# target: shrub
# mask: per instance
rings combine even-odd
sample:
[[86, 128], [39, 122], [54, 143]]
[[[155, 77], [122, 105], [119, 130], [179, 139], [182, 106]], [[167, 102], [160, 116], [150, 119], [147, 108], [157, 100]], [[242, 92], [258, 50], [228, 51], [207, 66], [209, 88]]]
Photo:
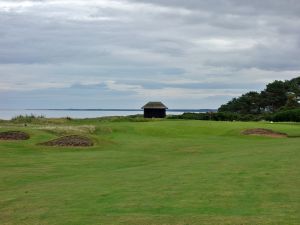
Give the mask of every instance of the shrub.
[[[274, 114], [271, 118], [272, 121], [279, 122], [300, 122], [300, 108], [297, 109], [289, 110], [279, 112]], [[268, 119], [270, 119], [269, 117]]]
[[166, 118], [171, 119], [177, 119], [196, 120], [205, 120], [224, 121], [257, 121], [266, 120], [267, 115], [269, 114], [243, 114], [227, 112], [208, 112], [206, 113], [184, 113], [181, 115], [175, 115], [169, 116]]
[[32, 114], [30, 115], [20, 115], [12, 118], [11, 121], [15, 123], [30, 123], [36, 120], [46, 118], [42, 115], [38, 116], [36, 116]]
[[166, 119], [182, 119], [182, 115], [168, 115], [167, 114]]

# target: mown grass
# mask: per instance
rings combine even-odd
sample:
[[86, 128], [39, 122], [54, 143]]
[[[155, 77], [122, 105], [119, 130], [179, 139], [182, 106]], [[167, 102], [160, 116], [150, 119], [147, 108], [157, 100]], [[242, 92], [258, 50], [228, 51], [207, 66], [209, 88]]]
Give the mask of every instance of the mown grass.
[[[173, 224], [177, 225], [198, 224], [299, 224], [300, 218], [300, 152], [300, 123], [226, 122], [169, 120], [148, 120], [141, 122], [128, 121], [124, 119], [50, 120], [41, 118], [28, 124], [5, 122], [0, 122], [0, 131], [13, 130], [21, 130], [31, 134], [31, 139], [26, 141], [0, 141], [0, 224], [9, 225], [31, 224], [79, 225], [94, 224], [126, 224], [130, 225], [151, 224]], [[40, 146], [36, 144], [66, 134], [78, 134], [90, 137], [94, 140], [95, 146], [88, 148], [64, 148]], [[272, 138], [241, 135], [241, 131], [248, 128], [266, 128], [285, 133], [294, 138]]]

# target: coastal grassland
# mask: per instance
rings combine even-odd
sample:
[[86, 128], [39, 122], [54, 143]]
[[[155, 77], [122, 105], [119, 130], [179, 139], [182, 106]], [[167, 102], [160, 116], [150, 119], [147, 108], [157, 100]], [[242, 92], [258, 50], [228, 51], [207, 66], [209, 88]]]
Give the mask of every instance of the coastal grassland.
[[[206, 225], [253, 224], [284, 224], [295, 225], [300, 223], [300, 123], [229, 122], [170, 120], [141, 120], [137, 122], [120, 119], [53, 120], [41, 119], [28, 123], [25, 128], [23, 123], [1, 121], [0, 131], [17, 130], [27, 132], [32, 138], [24, 141], [0, 141], [0, 224], [5, 225], [39, 224], [64, 225], [108, 224], [115, 225], [158, 225], [162, 224], [183, 225], [202, 224]], [[42, 146], [37, 144], [65, 135], [74, 134], [86, 136], [94, 141], [94, 146], [85, 148], [67, 148]], [[276, 138], [241, 135], [242, 131], [251, 128], [264, 128], [289, 134], [289, 138]]]

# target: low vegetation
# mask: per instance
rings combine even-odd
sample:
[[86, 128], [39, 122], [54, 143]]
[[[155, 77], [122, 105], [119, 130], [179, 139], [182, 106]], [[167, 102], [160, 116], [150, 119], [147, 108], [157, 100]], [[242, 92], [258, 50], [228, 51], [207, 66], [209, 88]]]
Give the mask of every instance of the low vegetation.
[[[24, 126], [24, 121], [16, 122], [0, 121], [0, 132], [21, 131], [30, 135], [30, 139], [19, 141], [0, 140], [0, 216], [1, 224], [8, 225], [30, 224], [73, 225], [99, 224], [112, 225], [158, 225], [162, 224], [167, 225], [219, 225], [240, 224], [247, 225], [258, 224], [263, 225], [284, 224], [295, 225], [299, 224], [300, 175], [299, 171], [300, 157], [299, 153], [300, 137], [300, 123], [238, 122], [227, 122], [184, 120], [154, 120], [150, 119], [142, 121], [141, 117], [119, 118], [114, 117], [102, 119], [60, 119], [34, 118]], [[39, 144], [75, 135], [93, 140], [93, 146], [80, 147], [50, 146]], [[270, 132], [287, 134], [284, 138], [279, 138], [242, 134], [253, 129], [266, 129]]]
[[287, 110], [283, 110], [276, 113], [253, 114], [243, 114], [228, 112], [218, 112], [196, 113], [184, 113], [181, 115], [172, 115], [168, 117], [168, 119], [172, 119], [203, 120], [226, 121], [266, 121], [287, 122], [300, 122], [300, 107], [299, 109]]
[[281, 121], [285, 121], [300, 122], [300, 109], [295, 109], [291, 110], [284, 110], [276, 113], [272, 115], [271, 115], [270, 119], [273, 121], [279, 122]]

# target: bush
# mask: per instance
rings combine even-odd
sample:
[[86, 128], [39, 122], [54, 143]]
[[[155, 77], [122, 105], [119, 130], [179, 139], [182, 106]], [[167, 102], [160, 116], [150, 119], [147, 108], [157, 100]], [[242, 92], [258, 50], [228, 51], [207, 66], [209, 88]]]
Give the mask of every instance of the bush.
[[32, 114], [30, 115], [20, 115], [12, 118], [11, 121], [15, 123], [30, 123], [37, 120], [45, 118], [43, 115], [37, 116], [36, 116]]
[[257, 121], [266, 120], [267, 116], [271, 117], [267, 114], [243, 114], [227, 112], [208, 112], [206, 113], [184, 113], [181, 115], [175, 115], [169, 116], [166, 118], [171, 119], [177, 119], [196, 120], [205, 120], [224, 121]]
[[167, 114], [166, 119], [182, 119], [182, 115], [168, 115]]
[[[107, 122], [144, 122], [153, 121], [153, 119], [144, 118], [144, 116], [139, 114], [135, 114], [137, 115], [120, 116], [113, 116], [101, 117], [97, 118], [98, 121]], [[94, 120], [92, 119], [86, 119], [89, 120]], [[158, 120], [160, 119], [155, 119]]]
[[[279, 112], [274, 114], [271, 118], [272, 121], [279, 122], [300, 122], [300, 109], [298, 108], [299, 109], [288, 110]], [[269, 120], [271, 119], [269, 118], [268, 118]]]

